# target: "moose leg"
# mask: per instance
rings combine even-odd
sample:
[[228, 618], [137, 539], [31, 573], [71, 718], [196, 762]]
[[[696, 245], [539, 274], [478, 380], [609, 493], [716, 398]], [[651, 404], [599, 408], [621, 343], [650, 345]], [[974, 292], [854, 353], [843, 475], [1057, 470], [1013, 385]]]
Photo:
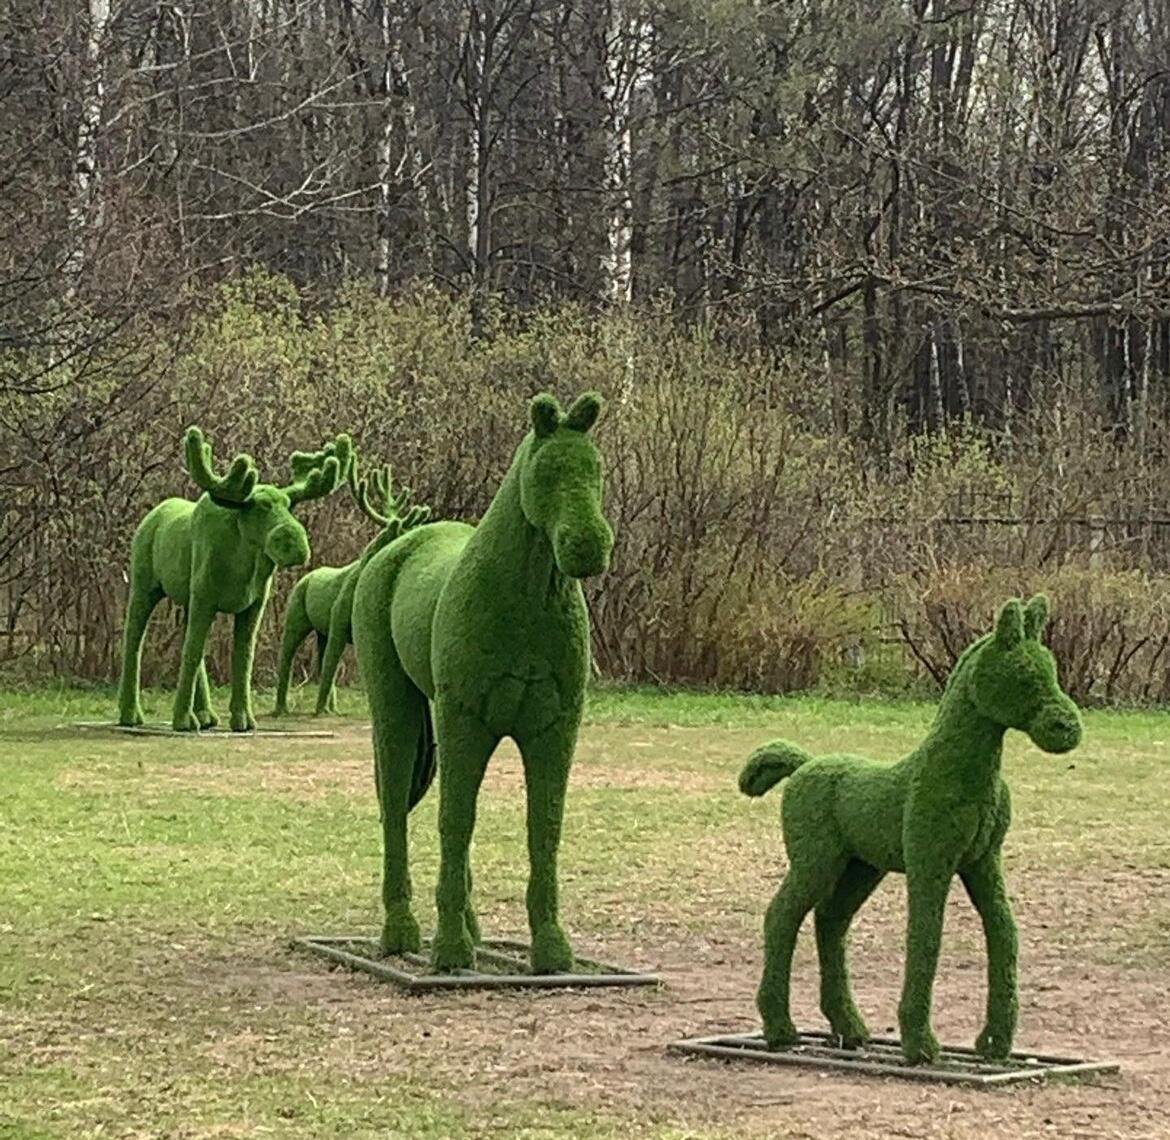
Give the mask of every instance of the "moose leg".
[[815, 922], [820, 974], [821, 1010], [830, 1023], [833, 1033], [840, 1037], [845, 1048], [857, 1047], [869, 1040], [869, 1032], [852, 998], [846, 956], [846, 939], [849, 926], [854, 916], [884, 877], [884, 873], [864, 862], [851, 859], [830, 897], [818, 905], [815, 911]]
[[526, 790], [529, 872], [527, 906], [531, 938], [531, 966], [535, 973], [569, 972], [573, 969], [574, 958], [569, 942], [559, 922], [557, 862], [562, 829], [565, 796], [577, 732], [576, 718], [567, 723], [563, 722], [533, 737], [518, 739], [523, 761]]
[[175, 699], [172, 724], [175, 731], [198, 731], [199, 725], [193, 707], [196, 678], [203, 663], [207, 638], [214, 616], [214, 610], [196, 604], [193, 599], [187, 610], [186, 625], [179, 678]]
[[194, 713], [201, 729], [214, 728], [219, 722], [211, 707], [210, 698], [210, 688], [205, 659], [200, 664], [197, 674], [194, 701]]
[[930, 1026], [932, 994], [940, 947], [945, 906], [950, 884], [951, 870], [907, 866], [908, 906], [905, 976], [898, 1012], [903, 1054], [910, 1063], [930, 1062], [937, 1058], [940, 1048]]
[[789, 995], [792, 958], [800, 926], [808, 913], [832, 892], [845, 865], [845, 859], [834, 851], [811, 851], [803, 858], [793, 852], [790, 845], [791, 866], [788, 873], [768, 908], [765, 918], [764, 968], [757, 994], [757, 1007], [761, 1015], [766, 1043], [773, 1048], [795, 1043], [799, 1036], [791, 1020]]
[[296, 658], [296, 653], [302, 642], [312, 631], [309, 614], [304, 612], [304, 589], [296, 589], [303, 581], [303, 577], [292, 590], [289, 600], [288, 612], [284, 614], [284, 631], [281, 635], [281, 666], [276, 678], [276, 705], [274, 716], [289, 716], [289, 688], [292, 678], [292, 663]]
[[965, 888], [982, 921], [988, 957], [988, 984], [985, 1026], [977, 1038], [976, 1050], [988, 1058], [1006, 1058], [1011, 1051], [1018, 1015], [1017, 964], [1018, 943], [1017, 932], [1003, 877], [999, 854], [995, 851], [960, 873]]
[[316, 716], [336, 712], [336, 702], [335, 679], [341, 658], [349, 641], [349, 622], [335, 615], [331, 615], [330, 627], [321, 656], [321, 660], [316, 711]]
[[488, 761], [499, 739], [475, 716], [439, 694], [436, 703], [436, 731], [440, 771], [440, 795], [439, 822], [441, 857], [436, 896], [438, 922], [432, 950], [432, 963], [437, 970], [447, 971], [472, 967], [475, 961], [474, 940], [467, 924], [470, 843], [474, 827], [478, 793]]
[[256, 725], [251, 703], [251, 679], [257, 634], [266, 599], [263, 598], [235, 615], [234, 621], [232, 667], [232, 688], [230, 702], [230, 725], [232, 730], [237, 732], [254, 730]]
[[161, 587], [148, 588], [132, 582], [124, 629], [122, 667], [119, 694], [119, 725], [134, 727], [140, 725], [145, 721], [140, 701], [140, 679], [142, 646], [147, 625], [152, 612], [164, 595]]

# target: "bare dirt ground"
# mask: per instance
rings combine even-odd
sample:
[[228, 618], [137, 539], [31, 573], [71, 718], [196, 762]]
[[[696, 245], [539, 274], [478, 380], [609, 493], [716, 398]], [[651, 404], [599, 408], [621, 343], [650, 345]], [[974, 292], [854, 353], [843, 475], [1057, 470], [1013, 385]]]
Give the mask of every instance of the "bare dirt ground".
[[[280, 924], [235, 918], [213, 891], [200, 916], [181, 910], [124, 949], [134, 968], [104, 990], [99, 978], [41, 1016], [31, 1004], [7, 1020], [18, 1047], [35, 1065], [101, 1069], [127, 1057], [141, 1101], [135, 1120], [173, 1116], [157, 1130], [110, 1127], [93, 1135], [200, 1137], [267, 1134], [186, 1120], [172, 1106], [200, 1102], [193, 1082], [236, 1088], [260, 1075], [293, 1088], [279, 1135], [325, 1135], [297, 1122], [299, 1101], [383, 1089], [448, 1102], [461, 1112], [460, 1135], [592, 1135], [677, 1137], [1153, 1138], [1170, 1136], [1170, 1001], [1165, 949], [1170, 882], [1156, 829], [1129, 836], [1130, 847], [1089, 850], [1083, 859], [1045, 860], [1044, 851], [1068, 851], [1087, 820], [1114, 810], [1086, 793], [1055, 814], [1024, 801], [1017, 840], [1009, 836], [1008, 871], [1021, 931], [1020, 1049], [1119, 1060], [1120, 1076], [983, 1091], [674, 1057], [664, 1047], [680, 1037], [754, 1030], [762, 909], [784, 870], [774, 811], [779, 801], [741, 827], [742, 804], [727, 792], [727, 773], [761, 732], [595, 724], [586, 730], [573, 782], [579, 828], [600, 843], [614, 827], [616, 855], [567, 867], [563, 889], [579, 952], [626, 965], [656, 967], [667, 982], [662, 990], [411, 995], [291, 951], [285, 937], [301, 922], [294, 912]], [[119, 754], [98, 749], [58, 771], [53, 784], [64, 796], [97, 796], [116, 776], [130, 801], [139, 787], [164, 804], [202, 797], [203, 811], [227, 810], [231, 802], [280, 801], [300, 810], [352, 802], [369, 816], [370, 756], [365, 726], [346, 725], [326, 747], [307, 741], [296, 763], [275, 743], [256, 749], [234, 741], [138, 777]], [[873, 1032], [895, 1034], [904, 915], [903, 881], [891, 876], [861, 913], [850, 941], [855, 991]], [[952, 896], [934, 1007], [936, 1033], [947, 1043], [971, 1044], [980, 1025], [984, 994], [982, 935], [964, 895]], [[513, 820], [523, 791], [516, 757], [505, 748], [490, 770], [483, 794], [486, 857], [495, 858], [491, 818]], [[522, 893], [487, 877], [478, 879], [485, 930], [511, 936], [522, 929]], [[799, 1024], [820, 1028], [814, 953], [807, 935], [798, 949], [793, 998]], [[304, 897], [342, 892], [316, 863], [325, 880], [296, 882]], [[102, 939], [100, 916], [73, 929], [74, 936]], [[247, 857], [231, 863], [235, 883], [247, 881]], [[426, 887], [416, 889], [420, 915], [428, 914]], [[363, 882], [374, 883], [365, 844]], [[207, 858], [225, 860], [228, 841]]]

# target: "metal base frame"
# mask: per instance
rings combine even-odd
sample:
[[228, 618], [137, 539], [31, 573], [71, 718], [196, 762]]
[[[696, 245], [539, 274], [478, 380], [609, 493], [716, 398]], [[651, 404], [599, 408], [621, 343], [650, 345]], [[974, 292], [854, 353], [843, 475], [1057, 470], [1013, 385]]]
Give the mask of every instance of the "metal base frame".
[[660, 975], [605, 964], [586, 958], [577, 958], [575, 972], [541, 975], [530, 973], [527, 943], [505, 939], [488, 939], [476, 946], [477, 969], [438, 974], [431, 972], [428, 944], [420, 953], [406, 953], [389, 957], [381, 956], [378, 939], [359, 936], [307, 936], [293, 939], [293, 946], [336, 963], [392, 983], [410, 992], [445, 990], [519, 989], [524, 988], [557, 989], [607, 987], [660, 986]]
[[336, 734], [328, 729], [302, 730], [261, 728], [240, 732], [219, 726], [203, 729], [196, 732], [176, 732], [168, 723], [155, 723], [132, 726], [121, 725], [111, 722], [85, 722], [74, 722], [74, 727], [93, 730], [103, 730], [131, 735], [172, 737], [182, 739], [216, 738], [227, 739], [264, 737], [303, 738], [333, 738]]
[[827, 1032], [802, 1030], [798, 1044], [770, 1050], [760, 1034], [725, 1035], [687, 1039], [670, 1045], [669, 1052], [731, 1060], [792, 1066], [955, 1085], [990, 1087], [1014, 1083], [1119, 1072], [1120, 1064], [1110, 1061], [1093, 1061], [1040, 1054], [1014, 1053], [1004, 1060], [988, 1060], [969, 1047], [943, 1046], [938, 1060], [931, 1064], [909, 1064], [902, 1055], [900, 1042], [896, 1038], [876, 1037], [861, 1048], [841, 1049], [838, 1038]]

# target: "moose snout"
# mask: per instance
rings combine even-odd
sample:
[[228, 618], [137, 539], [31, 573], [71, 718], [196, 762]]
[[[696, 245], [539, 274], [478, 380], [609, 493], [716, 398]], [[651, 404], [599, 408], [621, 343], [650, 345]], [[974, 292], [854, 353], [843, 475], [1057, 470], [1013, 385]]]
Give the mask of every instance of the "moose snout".
[[310, 547], [307, 533], [303, 527], [296, 523], [290, 524], [286, 523], [273, 529], [270, 533], [266, 546], [267, 555], [279, 566], [285, 568], [302, 565], [309, 561]]
[[1070, 700], [1068, 703], [1052, 703], [1047, 705], [1037, 714], [1028, 730], [1028, 734], [1037, 746], [1046, 752], [1058, 754], [1070, 751], [1081, 741], [1082, 727], [1079, 712]]
[[553, 540], [553, 550], [556, 563], [561, 572], [572, 578], [583, 579], [602, 573], [608, 568], [613, 541], [612, 530], [603, 518], [592, 525], [584, 527], [576, 527], [564, 524], [556, 528]]

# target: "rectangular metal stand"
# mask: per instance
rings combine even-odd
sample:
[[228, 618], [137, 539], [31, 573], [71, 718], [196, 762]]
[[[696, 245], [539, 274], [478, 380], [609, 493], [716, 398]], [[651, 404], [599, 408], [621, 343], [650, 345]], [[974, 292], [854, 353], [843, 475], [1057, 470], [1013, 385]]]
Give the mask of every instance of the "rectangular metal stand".
[[843, 1071], [858, 1075], [868, 1075], [960, 1085], [984, 1087], [1043, 1079], [1119, 1072], [1120, 1066], [1117, 1062], [1085, 1060], [1039, 1054], [1014, 1053], [1004, 1060], [987, 1060], [970, 1047], [944, 1046], [934, 1064], [909, 1064], [902, 1055], [900, 1042], [896, 1038], [876, 1037], [859, 1049], [843, 1049], [837, 1043], [838, 1039], [823, 1031], [801, 1032], [799, 1044], [770, 1050], [760, 1034], [727, 1035], [686, 1039], [669, 1046], [671, 1052], [731, 1060]]
[[303, 738], [333, 738], [336, 734], [331, 730], [324, 729], [304, 730], [260, 728], [243, 732], [235, 732], [222, 726], [218, 726], [193, 732], [177, 732], [169, 725], [161, 722], [134, 726], [125, 726], [110, 722], [84, 722], [74, 722], [74, 727], [93, 730], [103, 730], [131, 735], [172, 737], [182, 739], [218, 738], [225, 739], [264, 737]]
[[528, 946], [522, 942], [500, 939], [486, 940], [476, 947], [477, 969], [438, 974], [432, 972], [429, 959], [429, 948], [425, 945], [422, 952], [382, 957], [377, 939], [358, 936], [327, 937], [309, 936], [293, 939], [293, 946], [352, 969], [364, 972], [411, 992], [496, 989], [658, 986], [661, 982], [658, 974], [633, 971], [604, 964], [585, 958], [576, 958], [574, 972], [542, 975], [531, 974], [528, 960]]

